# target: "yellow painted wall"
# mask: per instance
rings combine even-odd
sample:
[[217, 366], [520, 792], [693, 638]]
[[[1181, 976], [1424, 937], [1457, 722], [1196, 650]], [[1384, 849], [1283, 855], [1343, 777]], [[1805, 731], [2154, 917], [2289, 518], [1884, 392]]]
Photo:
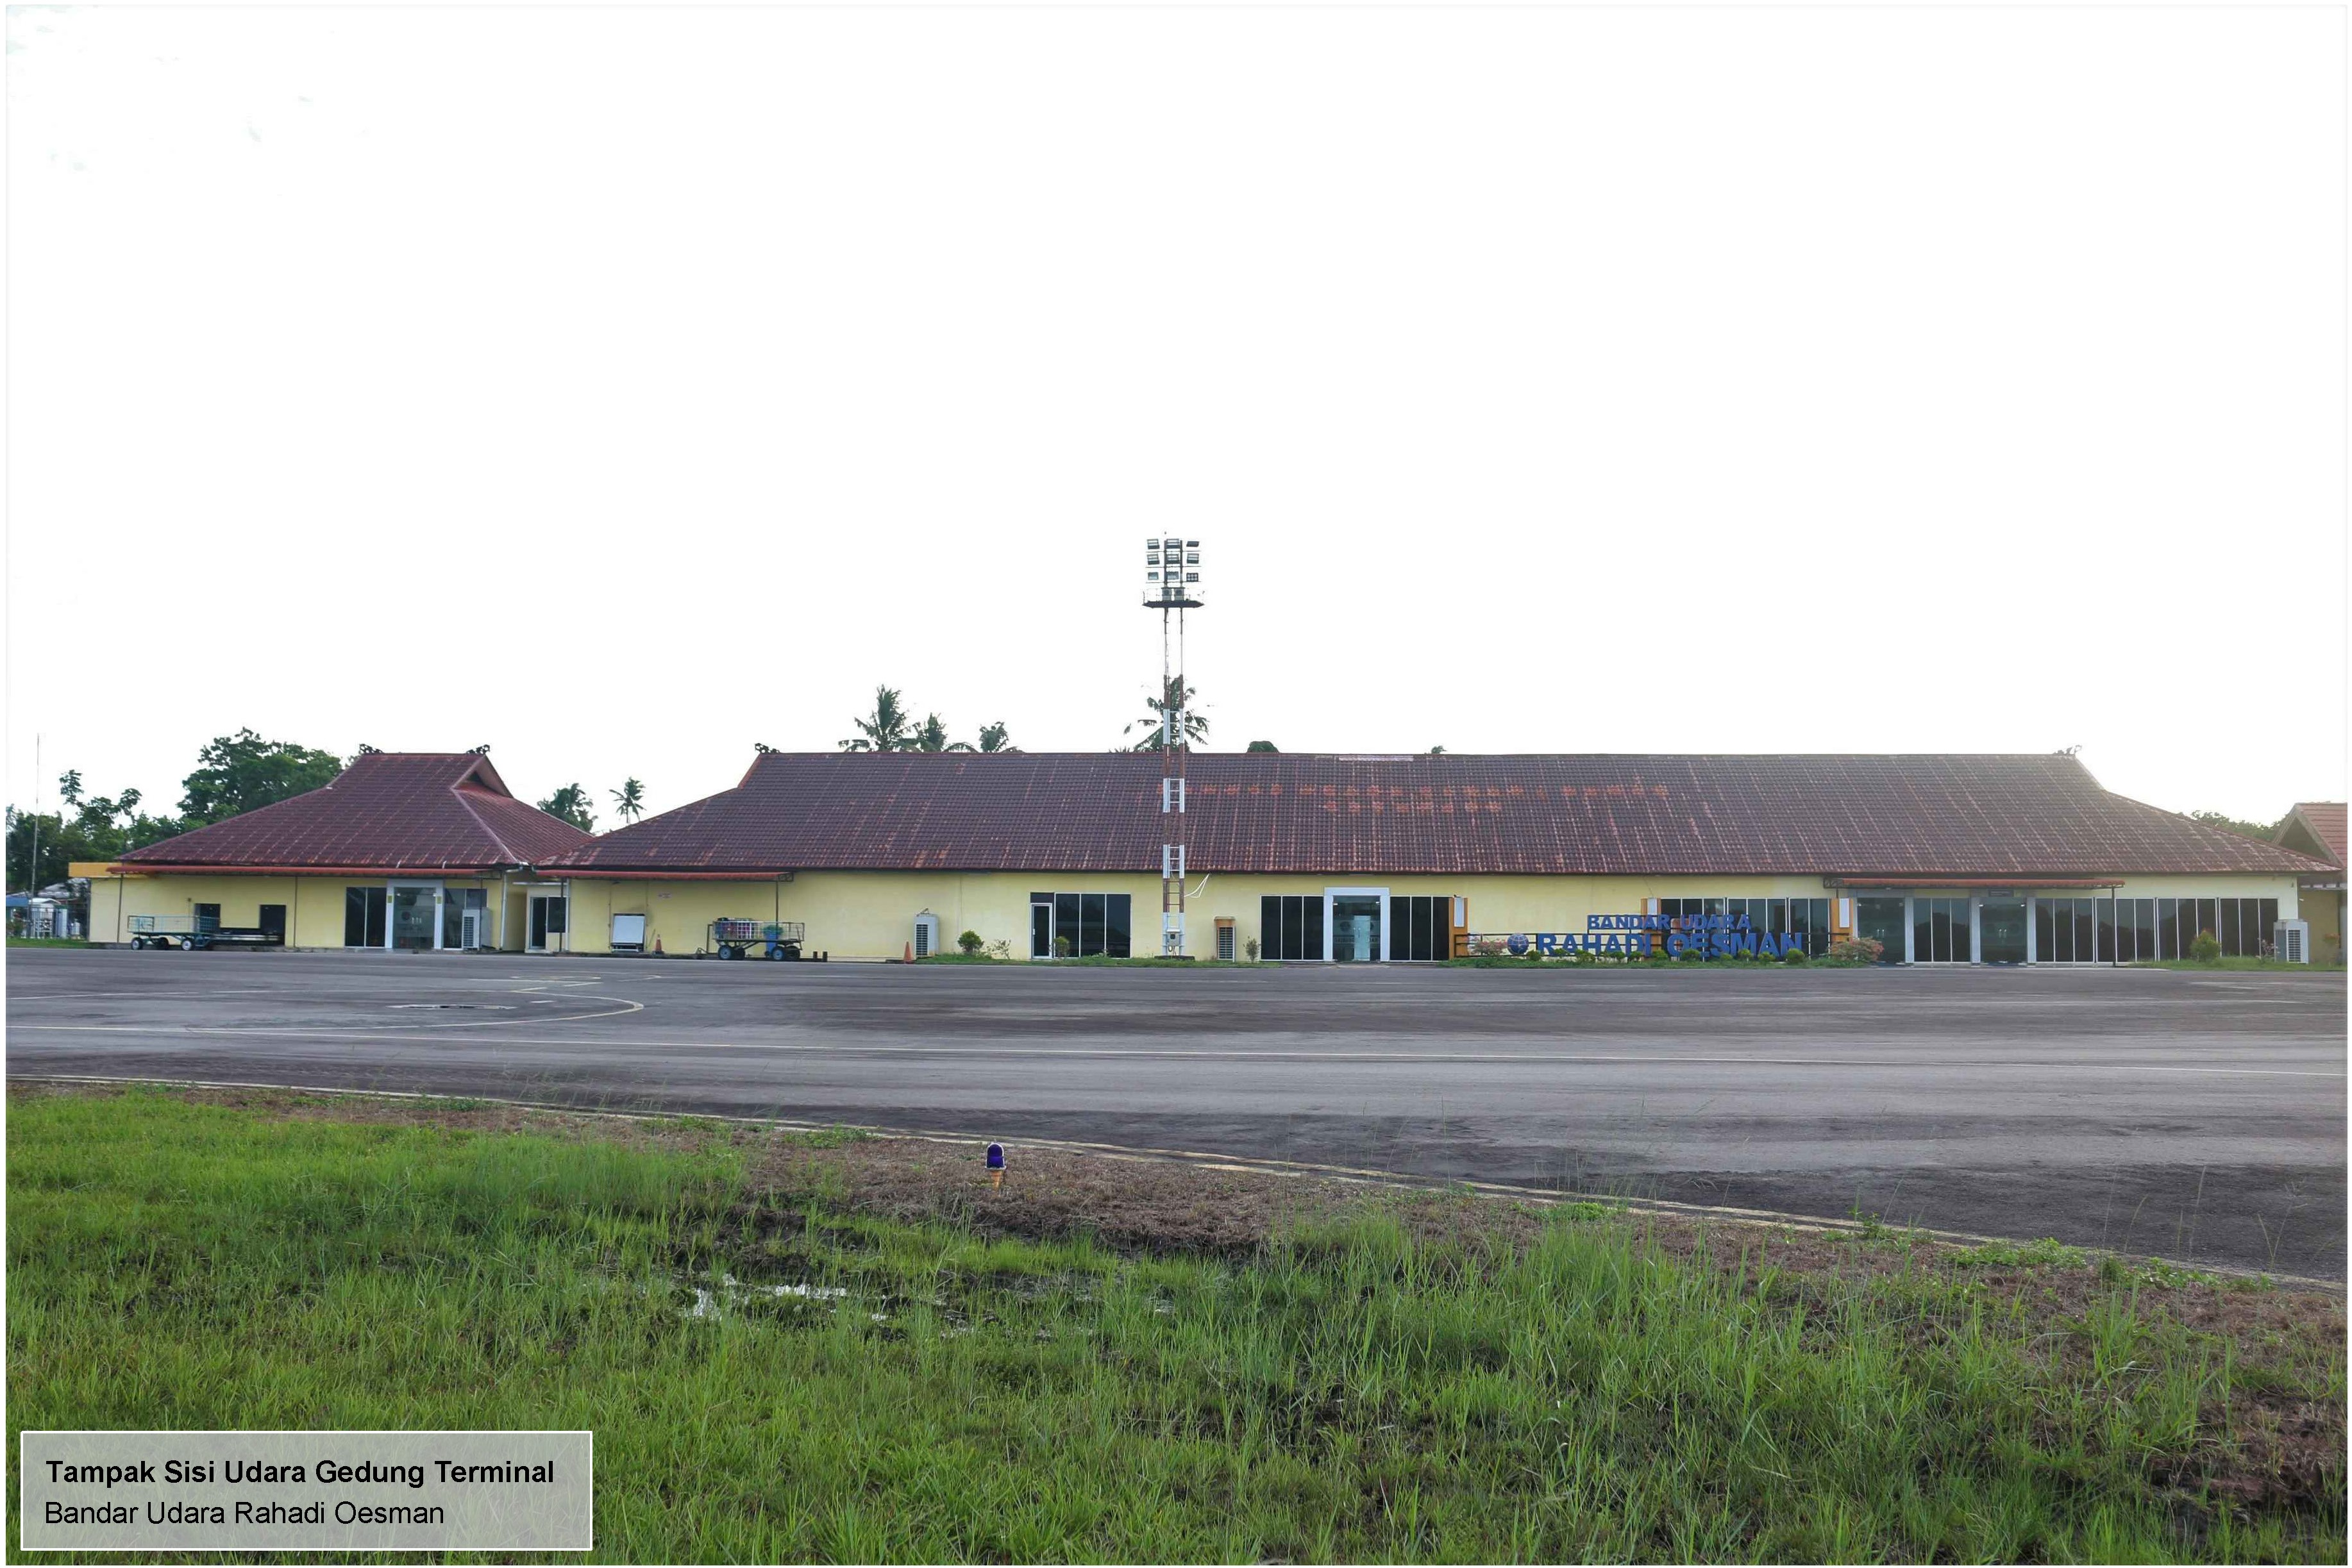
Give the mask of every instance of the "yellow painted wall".
[[[806, 873], [782, 882], [734, 883], [574, 879], [565, 951], [607, 953], [613, 914], [647, 915], [647, 948], [686, 955], [707, 946], [709, 923], [721, 917], [803, 922], [809, 949], [849, 958], [898, 957], [907, 949], [918, 912], [937, 914], [944, 947], [967, 928], [1027, 956], [1031, 892], [1127, 893], [1131, 898], [1132, 949], [1139, 956], [1157, 951], [1160, 883], [1149, 874], [1003, 873]], [[1318, 894], [1337, 886], [1380, 886], [1394, 895], [1464, 896], [1471, 932], [1580, 932], [1588, 915], [1636, 913], [1653, 897], [1830, 897], [1868, 891], [1824, 888], [1818, 877], [1327, 877], [1212, 874], [1190, 883], [1187, 949], [1198, 957], [1213, 954], [1215, 920], [1233, 918], [1237, 953], [1260, 939], [1260, 899], [1270, 894]], [[90, 937], [97, 942], [128, 942], [131, 914], [188, 915], [196, 903], [218, 903], [226, 925], [256, 925], [261, 903], [288, 904], [289, 946], [341, 947], [344, 888], [369, 883], [356, 876], [287, 877], [160, 875], [91, 879]], [[2297, 917], [2296, 889], [2293, 876], [2173, 877], [2129, 880], [2123, 897], [2277, 897], [2283, 919]], [[529, 884], [509, 879], [501, 946], [520, 952], [527, 932]], [[485, 887], [497, 908], [500, 878], [445, 878], [446, 888]], [[2315, 919], [2315, 956], [2336, 952]]]
[[804, 923], [807, 948], [843, 957], [899, 957], [912, 939], [915, 916], [925, 910], [939, 916], [942, 946], [951, 949], [964, 929], [975, 930], [987, 941], [1006, 940], [1017, 956], [1027, 956], [1030, 892], [1125, 892], [1133, 895], [1139, 950], [1149, 950], [1139, 934], [1148, 917], [1156, 922], [1158, 879], [1123, 875], [961, 873], [806, 873], [785, 882], [676, 882], [575, 879], [572, 884], [571, 950], [592, 953], [610, 951], [611, 917], [617, 913], [646, 915], [646, 949], [683, 955], [709, 946], [709, 925], [723, 917]]
[[2315, 962], [2338, 964], [2345, 960], [2344, 936], [2346, 894], [2340, 891], [2310, 890], [2301, 894], [2301, 917], [2309, 923], [2312, 956]]
[[[613, 914], [645, 914], [648, 952], [657, 943], [669, 954], [691, 953], [707, 946], [709, 923], [721, 917], [803, 922], [808, 948], [846, 959], [902, 956], [919, 911], [939, 915], [942, 946], [950, 948], [964, 929], [1009, 944], [1016, 957], [1027, 956], [1031, 892], [1123, 892], [1131, 895], [1132, 950], [1139, 956], [1157, 951], [1160, 885], [1153, 875], [1027, 873], [802, 873], [787, 882], [734, 883], [574, 879], [569, 946], [579, 953], [607, 953]], [[1384, 886], [1391, 894], [1465, 897], [1469, 930], [1488, 933], [1579, 931], [1591, 915], [1638, 913], [1651, 897], [1833, 897], [1854, 890], [1825, 888], [1818, 877], [1601, 877], [1413, 876], [1340, 878], [1213, 873], [1189, 883], [1188, 949], [1197, 957], [1213, 953], [1215, 919], [1233, 918], [1237, 953], [1259, 938], [1261, 899], [1268, 894], [1316, 894], [1337, 886]], [[2294, 917], [2294, 878], [2238, 876], [2144, 879], [2126, 883], [2123, 896], [2276, 897], [2284, 918]]]
[[[356, 876], [161, 875], [90, 878], [89, 937], [92, 942], [127, 944], [131, 940], [131, 915], [187, 916], [198, 903], [218, 904], [224, 926], [257, 926], [262, 904], [287, 904], [289, 947], [340, 947], [344, 945], [345, 888], [355, 885], [385, 885], [385, 880]], [[499, 878], [441, 878], [446, 890], [481, 887], [490, 890], [489, 904], [497, 906]], [[510, 945], [520, 946], [519, 932]]]

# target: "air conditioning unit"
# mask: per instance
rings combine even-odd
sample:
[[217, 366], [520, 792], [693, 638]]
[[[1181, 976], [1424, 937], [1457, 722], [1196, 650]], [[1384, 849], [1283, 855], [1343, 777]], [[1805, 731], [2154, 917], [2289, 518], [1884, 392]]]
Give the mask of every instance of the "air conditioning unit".
[[940, 918], [934, 914], [925, 911], [915, 917], [912, 941], [910, 945], [913, 956], [919, 958], [927, 957], [940, 951]]
[[2278, 960], [2291, 963], [2306, 964], [2310, 962], [2309, 925], [2306, 921], [2280, 921], [2274, 925], [2273, 950]]

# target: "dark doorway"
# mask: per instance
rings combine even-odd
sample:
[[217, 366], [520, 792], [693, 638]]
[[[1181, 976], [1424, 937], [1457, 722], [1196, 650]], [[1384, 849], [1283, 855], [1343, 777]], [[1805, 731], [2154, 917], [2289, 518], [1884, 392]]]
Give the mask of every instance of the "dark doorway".
[[1866, 898], [1856, 900], [1856, 932], [1859, 936], [1878, 941], [1884, 946], [1878, 962], [1885, 964], [1902, 964], [1906, 954], [1905, 930], [1906, 923], [1906, 900], [1900, 897]]
[[2023, 964], [2026, 960], [2027, 914], [2023, 899], [1985, 899], [1980, 903], [1979, 912], [1979, 961], [1988, 964]]
[[386, 889], [382, 886], [347, 886], [345, 911], [345, 946], [351, 946], [383, 947], [386, 943]]
[[269, 942], [283, 945], [286, 939], [287, 926], [287, 905], [265, 904], [259, 906], [258, 926]]

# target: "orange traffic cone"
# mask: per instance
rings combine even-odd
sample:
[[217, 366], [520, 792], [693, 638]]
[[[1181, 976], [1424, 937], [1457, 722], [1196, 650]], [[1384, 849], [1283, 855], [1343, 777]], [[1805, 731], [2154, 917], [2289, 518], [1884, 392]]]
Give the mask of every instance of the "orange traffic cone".
[[906, 946], [902, 961], [910, 964], [915, 960], [911, 948], [910, 940]]
[[656, 956], [665, 956], [662, 940], [657, 935], [656, 946]]

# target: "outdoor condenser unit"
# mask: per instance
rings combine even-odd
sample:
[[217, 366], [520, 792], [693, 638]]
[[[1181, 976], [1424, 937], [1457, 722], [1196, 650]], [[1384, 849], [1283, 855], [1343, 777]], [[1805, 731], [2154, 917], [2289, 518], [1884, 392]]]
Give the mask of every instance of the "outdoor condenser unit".
[[2285, 962], [2309, 964], [2309, 926], [2307, 921], [2279, 921], [2274, 927], [2274, 952], [2277, 958]]

